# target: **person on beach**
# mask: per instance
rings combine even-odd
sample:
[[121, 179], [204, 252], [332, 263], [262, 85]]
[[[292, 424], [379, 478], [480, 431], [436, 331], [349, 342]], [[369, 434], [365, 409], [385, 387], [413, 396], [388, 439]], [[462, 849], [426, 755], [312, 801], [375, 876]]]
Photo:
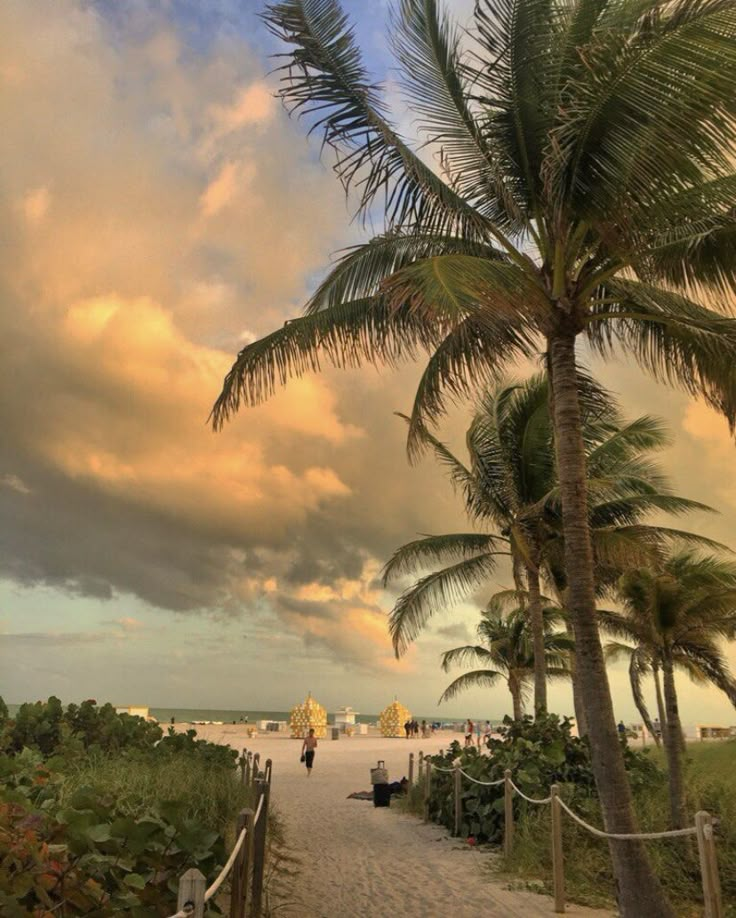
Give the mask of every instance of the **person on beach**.
[[308, 777], [311, 776], [315, 753], [318, 743], [314, 730], [312, 727], [309, 731], [308, 735], [304, 740], [302, 750], [302, 755], [304, 758]]
[[465, 735], [465, 746], [467, 747], [472, 746], [474, 725], [471, 719], [468, 719], [466, 724]]
[[411, 721], [407, 720], [404, 725], [404, 726], [406, 737], [408, 740], [412, 731], [412, 725]]
[[491, 737], [492, 732], [492, 728], [490, 722], [486, 721], [484, 729], [484, 742], [487, 747]]

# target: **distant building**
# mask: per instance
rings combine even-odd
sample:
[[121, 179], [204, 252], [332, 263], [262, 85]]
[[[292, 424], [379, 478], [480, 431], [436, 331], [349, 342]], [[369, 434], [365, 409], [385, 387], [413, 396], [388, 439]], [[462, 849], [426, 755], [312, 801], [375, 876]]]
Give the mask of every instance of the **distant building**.
[[347, 727], [354, 727], [356, 723], [356, 717], [358, 713], [348, 706], [337, 709], [334, 718], [334, 725], [342, 731], [344, 732]]
[[133, 705], [129, 706], [120, 706], [116, 707], [116, 713], [121, 714], [126, 714], [143, 718], [144, 720], [157, 722], [155, 718], [150, 714], [150, 710], [148, 706], [140, 706]]

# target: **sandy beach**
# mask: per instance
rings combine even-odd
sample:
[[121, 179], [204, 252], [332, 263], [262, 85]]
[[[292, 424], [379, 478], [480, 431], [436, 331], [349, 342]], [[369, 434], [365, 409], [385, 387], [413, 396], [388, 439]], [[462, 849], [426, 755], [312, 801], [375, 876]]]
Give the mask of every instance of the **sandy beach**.
[[[297, 918], [430, 918], [450, 913], [456, 918], [476, 918], [480, 914], [497, 918], [534, 918], [553, 915], [552, 899], [535, 894], [510, 890], [493, 876], [494, 854], [488, 849], [475, 849], [450, 837], [445, 829], [389, 809], [375, 809], [370, 801], [346, 799], [351, 792], [370, 789], [369, 769], [379, 759], [385, 759], [391, 781], [406, 775], [409, 751], [437, 752], [458, 735], [444, 732], [431, 739], [408, 740], [366, 736], [320, 741], [311, 779], [299, 761], [300, 743], [283, 734], [262, 734], [250, 740], [243, 725], [196, 726], [200, 737], [228, 744], [239, 750], [245, 747], [273, 761], [272, 797], [285, 823], [288, 843], [304, 859], [295, 897], [299, 903], [279, 912]], [[568, 906], [570, 916], [609, 916], [614, 913]]]

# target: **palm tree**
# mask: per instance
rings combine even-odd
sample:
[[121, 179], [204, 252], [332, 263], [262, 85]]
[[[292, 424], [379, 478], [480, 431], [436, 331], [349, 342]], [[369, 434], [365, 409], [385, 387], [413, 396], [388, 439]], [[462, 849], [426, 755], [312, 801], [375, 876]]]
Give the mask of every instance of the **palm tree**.
[[[397, 654], [402, 653], [436, 611], [452, 606], [488, 582], [499, 556], [510, 554], [518, 601], [527, 605], [535, 652], [535, 713], [547, 708], [544, 638], [540, 576], [550, 583], [561, 602], [567, 587], [564, 569], [564, 544], [546, 374], [538, 374], [523, 382], [502, 383], [483, 394], [466, 436], [470, 465], [463, 464], [447, 447], [424, 428], [420, 435], [462, 492], [470, 519], [493, 527], [498, 533], [456, 533], [415, 540], [397, 550], [384, 568], [384, 584], [401, 574], [439, 562], [453, 563], [422, 578], [400, 597], [390, 617], [390, 629]], [[583, 428], [591, 493], [590, 517], [596, 552], [597, 582], [601, 589], [618, 579], [623, 563], [642, 563], [652, 549], [671, 539], [701, 539], [678, 530], [643, 525], [642, 520], [652, 509], [679, 513], [708, 507], [674, 495], [659, 467], [649, 457], [669, 441], [660, 421], [646, 416], [626, 424], [609, 395], [589, 380], [583, 379], [585, 416]], [[581, 735], [586, 732], [579, 689], [573, 678], [576, 714]]]
[[736, 683], [718, 643], [723, 639], [736, 637], [736, 564], [711, 556], [703, 556], [690, 549], [673, 553], [657, 568], [642, 568], [629, 571], [620, 579], [619, 595], [623, 605], [623, 614], [606, 613], [607, 625], [635, 642], [628, 652], [648, 659], [649, 665], [661, 667], [663, 677], [665, 718], [662, 722], [669, 773], [671, 821], [674, 828], [683, 827], [685, 819], [682, 755], [684, 744], [674, 674], [675, 669], [681, 669], [697, 682], [712, 684], [724, 692], [736, 707]]
[[651, 719], [650, 713], [643, 694], [642, 679], [650, 673], [654, 676], [657, 695], [659, 723], [663, 729], [666, 720], [659, 682], [658, 671], [658, 665], [652, 657], [650, 650], [644, 645], [631, 646], [619, 641], [609, 641], [604, 647], [605, 658], [609, 662], [615, 662], [622, 658], [628, 659], [629, 663], [628, 670], [633, 699], [644, 725], [654, 739], [656, 746], [661, 745], [661, 736]]
[[[479, 644], [461, 646], [445, 652], [442, 657], [442, 667], [446, 672], [454, 665], [479, 664], [482, 668], [461, 674], [446, 688], [438, 703], [449, 701], [468, 688], [493, 687], [501, 680], [505, 680], [512, 698], [513, 717], [516, 721], [522, 719], [524, 700], [534, 676], [535, 656], [526, 610], [517, 608], [509, 615], [505, 615], [504, 602], [494, 597], [482, 614], [477, 630]], [[574, 644], [570, 635], [551, 630], [561, 621], [558, 609], [544, 608], [543, 613], [545, 660], [548, 677], [570, 678], [568, 655]]]
[[[337, 0], [280, 0], [267, 5], [264, 20], [289, 50], [281, 70], [280, 95], [288, 109], [307, 118], [335, 157], [335, 170], [346, 188], [357, 193], [359, 215], [385, 213], [385, 232], [346, 253], [318, 286], [303, 316], [240, 351], [212, 413], [217, 428], [243, 404], [259, 403], [289, 378], [320, 367], [322, 359], [338, 366], [393, 362], [425, 352], [430, 355], [415, 398], [409, 435], [410, 454], [417, 454], [419, 426], [441, 415], [448, 395], [462, 398], [518, 360], [545, 352], [550, 367], [568, 586], [567, 603], [573, 623], [595, 774], [606, 825], [615, 834], [636, 831], [596, 617], [594, 564], [587, 510], [586, 470], [577, 382], [576, 343], [581, 336], [595, 355], [625, 354], [655, 376], [700, 396], [736, 423], [736, 324], [723, 301], [736, 285], [735, 147], [736, 135], [736, 4], [725, 0], [477, 0], [470, 39], [443, 12], [437, 0], [399, 0], [391, 30], [403, 90], [439, 164], [440, 174], [399, 134], [388, 114], [381, 87], [367, 73], [352, 29]], [[642, 844], [610, 841], [622, 915], [672, 916]]]

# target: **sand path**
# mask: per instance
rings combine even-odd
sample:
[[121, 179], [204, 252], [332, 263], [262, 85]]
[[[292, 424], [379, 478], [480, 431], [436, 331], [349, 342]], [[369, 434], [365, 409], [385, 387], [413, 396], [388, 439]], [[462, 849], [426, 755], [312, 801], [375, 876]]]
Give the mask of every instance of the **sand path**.
[[[452, 914], [454, 918], [534, 918], [553, 915], [551, 899], [531, 893], [509, 891], [502, 881], [494, 880], [490, 867], [493, 856], [452, 839], [444, 829], [390, 809], [374, 808], [371, 802], [347, 799], [349, 792], [370, 789], [369, 769], [379, 757], [385, 759], [392, 781], [406, 774], [409, 751], [435, 752], [448, 743], [447, 737], [411, 741], [364, 737], [320, 742], [311, 779], [299, 761], [300, 743], [283, 737], [266, 736], [250, 740], [228, 734], [238, 728], [213, 728], [199, 734], [240, 748], [245, 747], [273, 760], [272, 797], [286, 823], [289, 845], [301, 854], [304, 861], [295, 896], [300, 905], [280, 913], [299, 918], [431, 918]], [[568, 916], [608, 916], [613, 913], [569, 906]]]

